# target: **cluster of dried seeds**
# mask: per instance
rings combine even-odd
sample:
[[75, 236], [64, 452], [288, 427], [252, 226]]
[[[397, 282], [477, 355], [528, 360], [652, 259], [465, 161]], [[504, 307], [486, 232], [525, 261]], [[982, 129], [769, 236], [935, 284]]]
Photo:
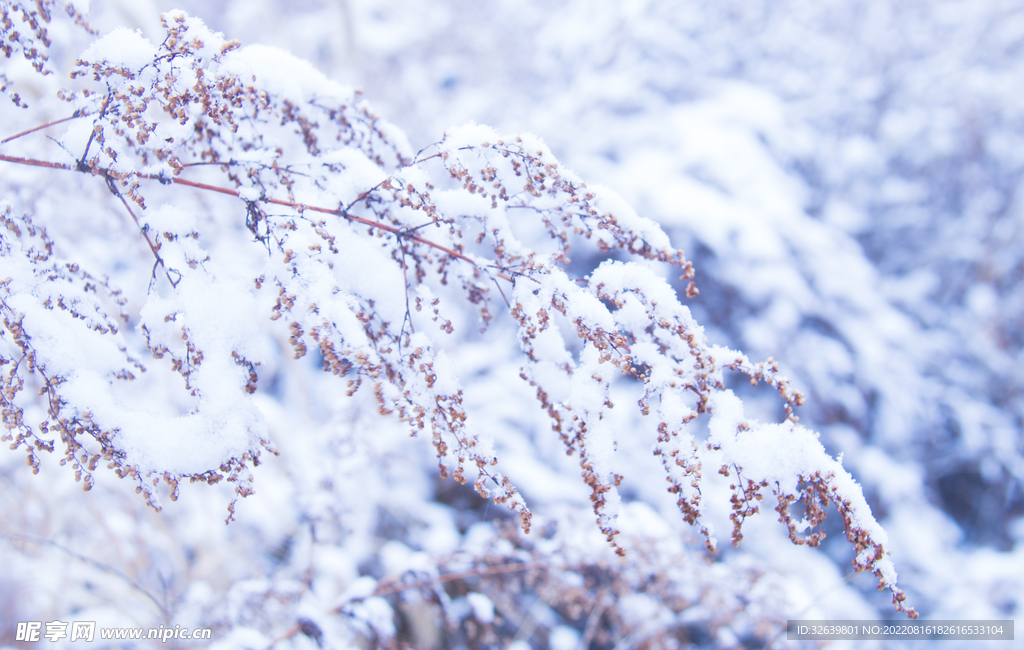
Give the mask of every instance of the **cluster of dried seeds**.
[[[411, 432], [430, 434], [442, 476], [450, 475], [517, 513], [528, 532], [532, 513], [469, 422], [462, 391], [416, 315], [427, 305], [438, 336], [454, 331], [445, 308], [474, 309], [485, 329], [502, 305], [515, 321], [525, 362], [520, 375], [531, 385], [569, 454], [577, 454], [599, 528], [619, 553], [614, 506], [622, 477], [613, 466], [615, 441], [607, 421], [613, 379], [628, 375], [643, 385], [639, 410], [658, 417], [656, 450], [685, 521], [700, 526], [710, 548], [714, 544], [702, 520], [702, 460], [705, 454], [689, 429], [725, 388], [723, 371], [738, 372], [778, 390], [791, 423], [803, 399], [780, 374], [772, 359], [755, 365], [740, 354], [710, 345], [686, 306], [650, 265], [663, 262], [688, 282], [686, 297], [697, 296], [693, 267], [655, 224], [636, 215], [607, 191], [589, 187], [567, 170], [535, 139], [459, 130], [411, 157], [357, 94], [294, 98], [236, 70], [244, 50], [179, 11], [164, 18], [165, 38], [142, 68], [99, 56], [82, 58], [73, 76], [83, 86], [62, 96], [80, 105], [73, 118], [93, 125], [75, 165], [6, 156], [0, 160], [98, 176], [123, 205], [155, 259], [149, 288], [176, 295], [209, 277], [204, 266], [212, 260], [196, 230], [151, 226], [143, 190], [148, 182], [218, 194], [236, 199], [240, 224], [267, 258], [259, 277], [245, 279], [256, 292], [277, 291], [269, 320], [280, 320], [296, 359], [316, 350], [326, 372], [347, 378], [349, 396], [367, 382], [383, 415], [395, 413]], [[56, 431], [67, 448], [66, 459], [88, 486], [100, 456], [121, 476], [131, 476], [155, 506], [153, 486], [162, 479], [176, 497], [179, 481], [234, 482], [238, 496], [252, 494], [252, 471], [270, 442], [254, 431], [248, 448], [199, 473], [175, 472], [130, 464], [117, 446], [117, 423], [93, 423], [89, 408], [61, 394], [62, 376], [49, 372], [11, 299], [19, 289], [9, 280], [0, 283], [4, 323], [18, 354], [2, 357], [4, 419], [15, 447], [26, 446], [34, 468], [39, 450], [54, 450], [24, 419], [16, 398], [26, 384], [22, 372], [39, 375], [49, 415], [38, 432]], [[203, 400], [202, 380], [214, 362], [227, 357], [232, 387], [246, 396], [258, 390], [257, 362], [235, 344], [219, 347], [197, 334], [181, 307], [139, 327], [149, 353], [181, 376], [188, 396]], [[857, 552], [856, 569], [876, 571], [902, 610], [902, 592], [884, 580], [878, 567], [886, 552], [855, 520], [829, 475], [804, 476], [801, 494], [778, 492], [780, 516], [795, 542], [816, 544], [819, 536], [797, 539], [787, 506], [802, 499], [815, 526], [831, 501], [839, 504]], [[117, 304], [119, 293], [71, 264], [53, 262], [46, 234], [6, 215], [3, 256], [24, 256], [42, 288], [64, 281]], [[106, 337], [118, 334], [103, 302], [69, 303], [66, 297], [39, 288], [33, 295], [45, 309], [67, 311]], [[755, 513], [767, 480], [735, 465], [732, 541], [739, 542], [743, 520]], [[356, 248], [375, 253], [382, 274], [401, 279], [398, 286], [359, 286], [343, 268]], [[605, 262], [586, 277], [569, 277], [570, 253], [574, 243], [645, 263]], [[122, 349], [126, 365], [110, 378], [130, 382], [141, 367]], [[13, 32], [5, 3], [5, 54], [28, 40]], [[548, 248], [540, 251], [521, 235], [531, 228], [542, 230]], [[46, 43], [40, 20], [27, 18], [39, 42]], [[32, 55], [43, 71], [46, 49]], [[24, 17], [34, 15], [20, 3], [13, 3]], [[567, 345], [563, 331], [577, 340]]]

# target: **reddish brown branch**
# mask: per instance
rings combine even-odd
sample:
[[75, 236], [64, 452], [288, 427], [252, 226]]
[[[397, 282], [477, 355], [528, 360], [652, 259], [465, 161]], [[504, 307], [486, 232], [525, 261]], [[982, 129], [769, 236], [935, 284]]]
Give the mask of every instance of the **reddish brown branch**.
[[[436, 249], [450, 256], [467, 262], [478, 268], [481, 268], [476, 262], [467, 256], [452, 249], [412, 233], [407, 229], [399, 228], [350, 214], [346, 210], [318, 207], [281, 199], [267, 198], [262, 200], [267, 203], [293, 208], [301, 211], [306, 210], [343, 217], [348, 220], [391, 233], [400, 239], [408, 239]], [[237, 197], [240, 193], [236, 190], [179, 178], [168, 178], [159, 175], [139, 173], [137, 178], [175, 184]], [[0, 154], [0, 161], [70, 171], [78, 171], [75, 167], [63, 164], [29, 158]], [[85, 172], [105, 177], [109, 171], [102, 169], [84, 169]], [[514, 282], [509, 275], [498, 272], [495, 276], [510, 282]]]
[[171, 278], [170, 273], [159, 254], [159, 249], [152, 241], [147, 230], [141, 223], [124, 196], [118, 192], [117, 196], [121, 201], [124, 206], [129, 213], [144, 238], [149, 246], [156, 260], [156, 264], [164, 268], [165, 275], [173, 288], [178, 283]]
[[[344, 209], [324, 208], [281, 199], [265, 198], [263, 202], [301, 210], [308, 210], [342, 217], [348, 220], [392, 233], [399, 238], [410, 239], [416, 242], [432, 247], [449, 255], [467, 262], [479, 268], [478, 264], [470, 258], [454, 250], [410, 232], [406, 229], [399, 228], [354, 215], [350, 214]], [[224, 194], [237, 197], [239, 193], [235, 190], [179, 178], [170, 178], [171, 183]], [[139, 174], [139, 178], [164, 182], [169, 179], [155, 175]], [[497, 276], [512, 283], [512, 278], [499, 272]], [[366, 197], [366, 192], [361, 197]]]
[[16, 134], [0, 141], [0, 145], [5, 144], [19, 138], [49, 127], [57, 125], [84, 116], [80, 114], [75, 114], [75, 115], [46, 123]]
[[[28, 158], [19, 157], [0, 154], [0, 161], [11, 162], [17, 164], [21, 164], [33, 166], [71, 171], [76, 170], [72, 167], [61, 163], [57, 163]], [[103, 172], [93, 172], [99, 174]]]

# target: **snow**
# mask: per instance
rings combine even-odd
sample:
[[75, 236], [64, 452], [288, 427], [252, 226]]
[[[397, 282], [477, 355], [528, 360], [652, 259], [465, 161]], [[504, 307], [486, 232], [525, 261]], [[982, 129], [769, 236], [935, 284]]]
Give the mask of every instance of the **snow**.
[[[238, 199], [140, 179], [146, 210], [129, 203], [156, 244], [164, 266], [101, 178], [6, 163], [1, 183], [21, 236], [4, 227], [0, 290], [5, 318], [29, 331], [39, 368], [60, 379], [63, 416], [85, 418], [109, 430], [120, 460], [144, 474], [121, 480], [99, 460], [91, 493], [82, 494], [54, 427], [55, 454], [39, 453], [41, 477], [23, 471], [25, 447], [4, 459], [2, 514], [12, 527], [119, 570], [139, 587], [43, 543], [19, 541], [6, 550], [18, 561], [0, 574], [0, 592], [27, 595], [12, 606], [19, 620], [84, 613], [107, 622], [216, 623], [221, 647], [266, 646], [307, 617], [334, 647], [395, 643], [406, 595], [372, 596], [379, 585], [467, 571], [481, 563], [538, 562], [555, 568], [543, 589], [578, 589], [592, 566], [628, 584], [612, 603], [623, 647], [680, 625], [695, 627], [716, 645], [742, 643], [809, 607], [821, 618], [890, 616], [889, 597], [874, 598], [871, 575], [844, 582], [852, 552], [840, 530], [817, 549], [793, 546], [769, 505], [771, 489], [794, 490], [800, 478], [821, 470], [857, 525], [890, 553], [870, 567], [907, 589], [909, 602], [931, 617], [1013, 617], [1020, 608], [1020, 405], [1019, 176], [1020, 66], [1011, 55], [1022, 25], [1001, 0], [922, 6], [877, 0], [813, 7], [797, 1], [680, 5], [660, 0], [594, 9], [587, 3], [497, 2], [482, 13], [461, 0], [444, 7], [416, 0], [317, 7], [224, 1], [201, 20], [176, 11], [198, 53], [157, 63], [163, 32], [110, 27], [114, 9], [94, 6], [103, 37], [88, 37], [56, 11], [48, 29], [59, 50], [142, 74], [109, 78], [122, 91], [176, 71], [175, 91], [192, 91], [195, 64], [295, 103], [300, 112], [231, 110], [235, 126], [206, 142], [196, 134], [204, 108], [189, 103], [183, 124], [153, 100], [143, 116], [157, 125], [142, 160], [134, 128], [113, 130], [124, 108], [98, 120], [102, 83], [94, 100], [73, 100], [90, 115], [3, 145], [5, 152], [75, 165], [98, 124], [106, 146], [89, 145], [99, 168], [173, 176], [167, 156], [228, 163], [240, 196], [264, 211], [255, 234]], [[515, 178], [515, 210], [463, 190], [447, 170], [514, 175], [497, 142], [558, 166], [560, 177], [596, 195], [591, 204], [638, 237], [631, 248], [606, 255], [575, 233], [564, 265], [540, 218], [561, 219], [558, 197], [529, 197]], [[425, 308], [406, 314], [406, 278], [393, 234], [269, 199], [335, 210], [387, 178], [426, 191], [452, 226], [418, 228], [417, 234], [450, 248], [466, 242], [465, 260], [446, 260], [440, 249], [423, 249], [425, 277], [408, 290]], [[491, 521], [508, 510], [438, 475], [434, 432], [447, 446], [449, 471], [474, 435], [492, 495], [506, 474], [534, 514], [533, 532], [515, 537]], [[167, 474], [200, 474], [264, 445], [280, 449], [239, 474], [257, 493], [234, 504], [236, 522], [222, 525], [238, 481], [182, 486], [177, 501], [153, 513], [131, 491]], [[68, 116], [73, 107], [53, 97], [68, 72], [51, 56], [57, 74], [39, 78], [24, 62], [9, 61], [4, 80], [30, 100], [31, 111], [0, 109], [10, 133]], [[498, 573], [468, 580], [449, 610], [455, 618], [526, 617], [534, 603], [533, 587], [511, 597]], [[705, 556], [701, 528], [728, 538], [731, 480], [714, 474], [725, 463], [769, 484], [760, 513], [745, 520], [741, 545]], [[757, 362], [771, 354], [807, 398], [798, 424], [781, 420], [777, 392], [724, 368], [738, 349]], [[701, 514], [693, 528], [683, 521], [660, 459], [651, 455], [660, 421], [673, 433], [663, 452], [700, 468]], [[13, 398], [34, 430], [48, 416], [41, 383], [8, 327], [0, 351], [27, 383]], [[626, 377], [577, 334], [573, 321], [630, 337], [628, 354], [650, 383]], [[604, 482], [624, 476], [597, 516], [627, 553], [621, 562], [595, 526], [590, 488], [580, 478], [580, 447]], [[578, 617], [547, 604], [534, 642], [576, 648], [586, 632]], [[642, 244], [684, 247], [702, 294], [684, 300], [679, 269], [633, 256]], [[430, 218], [412, 207], [379, 212], [392, 196], [381, 191], [351, 213], [397, 226], [420, 227]], [[567, 431], [573, 414], [590, 421], [572, 457], [535, 398], [542, 388]], [[553, 319], [534, 339], [509, 318], [499, 288], [534, 321], [543, 308]], [[314, 330], [348, 360], [366, 359], [342, 376], [325, 373]], [[217, 164], [186, 167], [179, 178], [234, 188]], [[401, 379], [383, 368], [417, 349], [436, 375], [432, 382], [400, 363]], [[425, 430], [380, 414], [375, 389], [389, 408], [424, 409]], [[34, 258], [45, 248], [20, 217], [27, 214], [55, 240], [51, 262]], [[453, 434], [438, 406], [459, 397], [466, 427]], [[186, 380], [171, 364], [191, 354], [183, 335], [204, 354]], [[692, 472], [668, 462], [683, 496], [697, 495]], [[494, 244], [504, 243], [513, 285], [496, 276]], [[465, 287], [487, 288], [489, 331]], [[170, 616], [141, 591], [178, 594]], [[713, 362], [701, 369], [678, 325]], [[257, 364], [257, 393], [246, 393], [250, 370], [231, 353]], [[302, 329], [307, 354], [295, 359], [292, 324]], [[628, 580], [663, 575], [664, 593]], [[250, 44], [225, 55], [222, 32]], [[711, 381], [706, 415], [693, 388]], [[140, 325], [168, 354], [153, 359]], [[400, 158], [439, 138], [407, 169]], [[301, 124], [317, 124], [315, 147], [305, 141]], [[299, 632], [277, 645], [312, 646]], [[581, 611], [595, 611], [597, 593], [586, 592]], [[133, 7], [133, 25], [158, 21]], [[365, 84], [371, 108], [347, 84]], [[270, 321], [277, 301], [294, 303]]]
[[87, 60], [105, 60], [115, 67], [122, 67], [133, 72], [137, 72], [152, 62], [157, 53], [157, 47], [148, 41], [139, 30], [135, 30], [124, 27], [119, 27], [97, 40], [83, 53], [81, 58]]
[[465, 596], [472, 609], [473, 615], [482, 623], [488, 624], [493, 623], [495, 614], [493, 602], [486, 596], [477, 592], [472, 592]]
[[576, 629], [563, 625], [554, 627], [549, 636], [549, 647], [553, 650], [574, 650], [579, 647], [580, 639], [580, 634]]
[[263, 45], [248, 45], [231, 52], [223, 57], [224, 70], [245, 80], [252, 80], [268, 91], [288, 98], [295, 102], [319, 100], [344, 102], [351, 101], [353, 93], [352, 89], [329, 79], [308, 62], [298, 58], [288, 52], [275, 47]]
[[496, 146], [502, 139], [492, 127], [471, 122], [460, 126], [451, 127], [445, 131], [444, 141], [447, 146], [454, 149]]

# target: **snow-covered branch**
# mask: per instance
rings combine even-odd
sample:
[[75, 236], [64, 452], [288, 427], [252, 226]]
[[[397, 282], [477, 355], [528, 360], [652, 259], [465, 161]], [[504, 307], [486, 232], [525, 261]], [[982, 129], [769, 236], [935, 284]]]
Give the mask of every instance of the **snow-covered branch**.
[[[233, 482], [238, 496], [251, 495], [261, 453], [276, 451], [254, 394], [268, 389], [258, 375], [282, 341], [296, 359], [313, 355], [323, 370], [337, 376], [339, 396], [370, 390], [382, 415], [395, 414], [411, 433], [431, 437], [442, 477], [450, 476], [517, 513], [527, 533], [533, 515], [503, 467], [498, 441], [475, 426], [463, 383], [444, 347], [457, 322], [484, 330], [497, 318], [513, 323], [523, 357], [521, 377], [529, 383], [569, 454], [576, 454], [599, 528], [617, 551], [620, 469], [615, 452], [620, 435], [609, 418], [615, 381], [639, 382], [639, 412], [658, 419], [654, 449], [682, 516], [716, 546], [707, 518], [702, 473], [711, 470], [733, 479], [733, 544], [769, 490], [794, 543], [816, 545], [822, 533], [799, 535], [820, 525], [829, 504], [836, 504], [856, 553], [855, 568], [874, 572], [900, 612], [905, 608], [885, 538], [856, 482], [794, 415], [803, 400], [771, 359], [756, 364], [739, 352], [713, 345], [661, 271], [668, 267], [686, 283], [685, 298], [695, 297], [694, 269], [659, 226], [637, 213], [608, 188], [590, 186], [568, 171], [534, 135], [504, 136], [474, 123], [451, 131], [416, 154], [400, 131], [376, 115], [358, 93], [329, 80], [306, 63], [275, 49], [232, 42], [181, 11], [164, 15], [165, 38], [158, 45], [125, 28], [93, 41], [61, 94], [70, 117], [51, 156], [34, 153], [33, 129], [24, 129], [0, 148], [4, 166], [32, 170], [30, 182], [72, 193], [90, 183], [107, 202], [103, 219], [120, 219], [121, 229], [76, 242], [78, 213], [52, 210], [38, 193], [4, 196], [0, 290], [4, 327], [0, 350], [6, 440], [37, 469], [40, 452], [60, 450], [88, 490], [101, 460], [158, 508], [161, 480], [174, 500], [182, 481]], [[4, 4], [4, 43], [20, 42], [39, 73], [46, 70], [44, 16], [16, 1]], [[738, 397], [726, 387], [730, 372], [777, 390], [787, 417], [781, 424], [748, 420]], [[574, 277], [570, 263], [574, 250], [607, 258], [588, 273]], [[34, 45], [15, 33], [19, 20], [34, 26]], [[806, 512], [797, 522], [789, 508], [798, 501]]]

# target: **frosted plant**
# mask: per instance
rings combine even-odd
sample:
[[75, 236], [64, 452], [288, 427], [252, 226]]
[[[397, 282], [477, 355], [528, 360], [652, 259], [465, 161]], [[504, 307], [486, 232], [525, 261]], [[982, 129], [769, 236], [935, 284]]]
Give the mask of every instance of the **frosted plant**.
[[[40, 451], [59, 451], [88, 490], [100, 463], [132, 482], [154, 508], [160, 508], [160, 490], [177, 499], [181, 482], [232, 482], [239, 497], [251, 495], [262, 452], [276, 452], [252, 395], [262, 388], [258, 371], [282, 339], [296, 358], [314, 354], [324, 370], [338, 377], [339, 395], [371, 391], [382, 415], [395, 415], [412, 433], [431, 437], [440, 471], [515, 512], [528, 533], [532, 512], [502, 468], [493, 441], [474, 427], [455, 368], [441, 347], [469, 308], [482, 331], [506, 311], [514, 322], [523, 356], [522, 378], [530, 384], [568, 453], [577, 455], [599, 528], [619, 554], [616, 433], [608, 422], [613, 380], [625, 376], [642, 385], [639, 411], [658, 420], [655, 450], [683, 518], [698, 529], [712, 550], [717, 542], [705, 515], [702, 473], [710, 470], [733, 479], [731, 540], [738, 545], [744, 521], [770, 492], [794, 543], [818, 545], [826, 506], [836, 504], [855, 552], [854, 567], [873, 572], [905, 611], [883, 531], [872, 516], [858, 485], [794, 414], [802, 401], [771, 359], [756, 364], [739, 352], [712, 344], [658, 269], [672, 267], [695, 296], [694, 270], [656, 223], [639, 216], [609, 189], [589, 186], [559, 163], [539, 138], [501, 135], [476, 124], [453, 129], [432, 145], [413, 153], [401, 132], [374, 114], [358, 93], [328, 80], [303, 62], [266, 46], [241, 47], [180, 11], [164, 15], [165, 39], [157, 45], [123, 27], [93, 42], [81, 56], [61, 97], [68, 115], [6, 138], [0, 160], [20, 168], [41, 168], [34, 183], [103, 187], [134, 230], [135, 242], [117, 239], [112, 214], [81, 216], [111, 229], [84, 235], [74, 213], [41, 209], [42, 197], [6, 184], [0, 257], [4, 438], [38, 472]], [[740, 400], [725, 386], [728, 372], [774, 387], [785, 406], [785, 422], [765, 424], [746, 418]], [[42, 47], [52, 1], [31, 10], [19, 2], [4, 3], [4, 43], [25, 43], [18, 20], [31, 26]], [[568, 273], [572, 248], [595, 249], [609, 258], [581, 278]], [[35, 155], [31, 138], [60, 122], [66, 124], [51, 157]], [[23, 54], [45, 71], [45, 49], [25, 46]], [[802, 502], [804, 515], [795, 520], [790, 506]]]

